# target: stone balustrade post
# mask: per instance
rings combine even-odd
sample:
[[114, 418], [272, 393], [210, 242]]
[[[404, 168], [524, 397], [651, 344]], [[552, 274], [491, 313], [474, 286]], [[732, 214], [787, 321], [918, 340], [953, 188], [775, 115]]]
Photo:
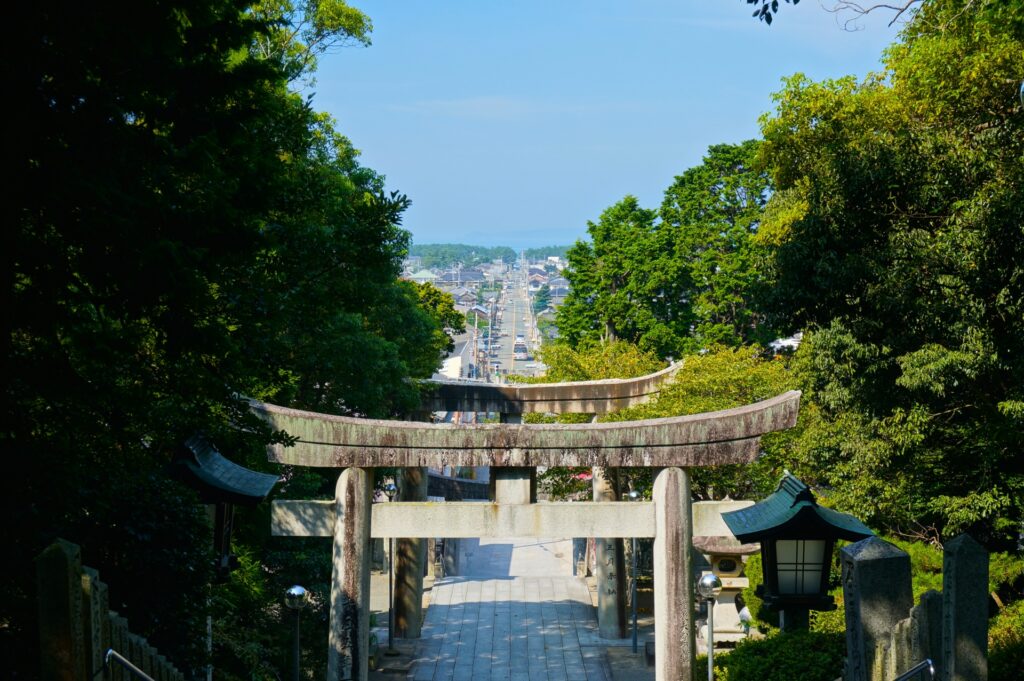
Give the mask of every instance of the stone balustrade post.
[[988, 677], [987, 655], [988, 613], [988, 578], [989, 558], [985, 549], [968, 535], [961, 535], [946, 543], [944, 549], [942, 607], [942, 632], [941, 681], [985, 681]]
[[907, 618], [913, 605], [909, 555], [891, 544], [876, 537], [870, 537], [841, 549], [842, 575], [845, 609], [847, 652], [847, 681], [885, 681], [887, 661], [878, 657], [890, 644], [892, 634], [899, 622]]
[[[398, 538], [395, 543], [394, 569], [395, 573], [394, 607], [395, 637], [413, 639], [420, 637], [423, 617], [422, 601], [423, 597], [423, 579], [427, 557], [427, 538]], [[398, 484], [399, 489], [397, 501], [426, 501], [428, 481], [427, 469], [423, 467], [401, 468]]]

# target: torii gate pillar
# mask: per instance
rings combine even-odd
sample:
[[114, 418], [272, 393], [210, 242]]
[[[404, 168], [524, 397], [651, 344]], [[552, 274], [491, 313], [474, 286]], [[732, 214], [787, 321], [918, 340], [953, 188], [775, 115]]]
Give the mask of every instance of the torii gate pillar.
[[680, 468], [665, 468], [655, 479], [653, 493], [655, 513], [654, 563], [655, 656], [657, 681], [675, 681], [692, 679], [692, 668], [695, 655], [694, 623], [693, 619], [694, 585], [691, 552], [693, 536], [690, 481], [688, 471]]
[[333, 681], [366, 681], [368, 677], [369, 641], [371, 549], [370, 534], [373, 477], [369, 470], [358, 468], [346, 468], [339, 477], [334, 500], [336, 521], [333, 526], [333, 559], [327, 680]]

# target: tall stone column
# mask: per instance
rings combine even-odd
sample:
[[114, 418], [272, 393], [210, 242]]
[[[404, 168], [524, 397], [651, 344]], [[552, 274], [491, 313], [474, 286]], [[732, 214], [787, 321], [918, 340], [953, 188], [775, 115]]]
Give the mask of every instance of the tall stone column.
[[[596, 570], [596, 581], [598, 592], [598, 611], [599, 633], [602, 638], [624, 638], [626, 629], [626, 597], [625, 564], [622, 538], [595, 538]], [[617, 501], [619, 494], [619, 482], [618, 469], [593, 467], [593, 501]]]
[[372, 476], [369, 471], [359, 468], [348, 468], [339, 476], [335, 497], [336, 519], [334, 526], [333, 559], [331, 594], [331, 613], [327, 681], [366, 681], [368, 677], [371, 549], [370, 535]]
[[[421, 634], [422, 620], [423, 579], [427, 559], [426, 552], [427, 538], [398, 538], [395, 543], [396, 556], [394, 561], [395, 577], [394, 603], [395, 635], [400, 638], [419, 638]], [[402, 468], [399, 478], [398, 501], [426, 501], [428, 481], [427, 469], [423, 467]]]
[[693, 608], [692, 523], [690, 479], [687, 470], [678, 468], [665, 468], [655, 479], [653, 492], [656, 520], [654, 547], [655, 649], [656, 681], [691, 681], [695, 654]]

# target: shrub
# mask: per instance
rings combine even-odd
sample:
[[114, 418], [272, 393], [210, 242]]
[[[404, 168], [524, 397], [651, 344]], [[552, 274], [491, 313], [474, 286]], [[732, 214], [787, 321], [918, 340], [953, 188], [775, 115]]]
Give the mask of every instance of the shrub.
[[[791, 681], [795, 679], [802, 681], [832, 681], [842, 675], [845, 655], [845, 638], [839, 634], [804, 631], [778, 632], [762, 639], [744, 639], [730, 654], [715, 657], [716, 678], [722, 681]], [[706, 661], [695, 666], [703, 670], [706, 679]]]
[[989, 640], [989, 681], [1009, 681], [1019, 679], [1021, 670], [1024, 669], [1024, 600], [1020, 600], [1005, 608], [990, 621]]

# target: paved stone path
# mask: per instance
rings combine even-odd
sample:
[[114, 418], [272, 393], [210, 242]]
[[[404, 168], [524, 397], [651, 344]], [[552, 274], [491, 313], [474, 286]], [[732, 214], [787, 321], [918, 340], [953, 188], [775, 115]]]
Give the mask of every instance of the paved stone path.
[[416, 681], [610, 681], [603, 645], [599, 638], [595, 613], [585, 581], [570, 576], [571, 542], [566, 540], [464, 540], [464, 575], [435, 581], [415, 662], [407, 678]]

